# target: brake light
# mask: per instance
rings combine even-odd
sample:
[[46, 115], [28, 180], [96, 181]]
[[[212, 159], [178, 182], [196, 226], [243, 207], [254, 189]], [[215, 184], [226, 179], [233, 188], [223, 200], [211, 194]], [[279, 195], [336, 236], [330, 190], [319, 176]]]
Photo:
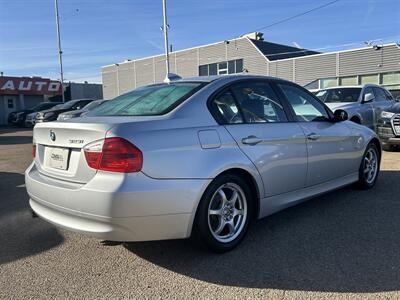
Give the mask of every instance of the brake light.
[[128, 141], [122, 138], [117, 137], [113, 137], [91, 143], [84, 148], [85, 157], [89, 167], [99, 170], [128, 173], [133, 172], [138, 172], [141, 170], [143, 162], [143, 157], [142, 153], [138, 148]]
[[36, 156], [36, 144], [33, 144], [32, 147], [32, 155], [34, 159]]

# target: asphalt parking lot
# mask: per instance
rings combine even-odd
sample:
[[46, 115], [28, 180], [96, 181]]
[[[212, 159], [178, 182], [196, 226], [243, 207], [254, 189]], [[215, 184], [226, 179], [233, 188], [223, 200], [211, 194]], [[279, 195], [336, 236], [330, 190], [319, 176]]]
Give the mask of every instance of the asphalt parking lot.
[[348, 187], [288, 209], [256, 223], [243, 243], [232, 252], [222, 255], [211, 254], [195, 248], [186, 240], [156, 242], [117, 244], [103, 243], [98, 240], [61, 230], [37, 218], [32, 218], [28, 206], [28, 197], [25, 190], [23, 172], [31, 161], [31, 130], [0, 129], [0, 299], [83, 298], [93, 299], [112, 298], [186, 298], [190, 297], [227, 299], [238, 298], [287, 299], [400, 299], [400, 152], [384, 152], [379, 181], [376, 187], [369, 191], [360, 191], [353, 187]]

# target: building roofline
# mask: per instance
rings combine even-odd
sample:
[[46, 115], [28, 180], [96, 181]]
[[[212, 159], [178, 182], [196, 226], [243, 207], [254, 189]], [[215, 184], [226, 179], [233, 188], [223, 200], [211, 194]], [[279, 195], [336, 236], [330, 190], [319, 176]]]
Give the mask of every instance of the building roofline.
[[[363, 50], [369, 48], [373, 48], [373, 46], [365, 46], [367, 47], [362, 47], [353, 49], [341, 50], [331, 52], [327, 52], [315, 54], [311, 54], [309, 55], [296, 57], [290, 58], [280, 59], [272, 61], [269, 62], [276, 62], [289, 60], [302, 59], [310, 57], [314, 57], [318, 56], [329, 55], [340, 53], [350, 52]], [[379, 46], [385, 47], [392, 46], [396, 46], [396, 43], [389, 43], [387, 44], [383, 44]]]
[[[174, 54], [178, 53], [192, 50], [204, 47], [220, 44], [225, 42], [225, 40], [221, 41], [220, 41], [212, 43], [201, 45], [191, 47], [180, 50], [169, 52], [169, 54]], [[143, 58], [133, 59], [128, 61], [124, 61], [119, 63], [117, 63], [101, 66], [101, 68], [109, 67], [114, 66], [117, 64], [121, 64], [130, 62], [134, 62], [144, 60], [158, 57], [165, 56], [165, 54], [159, 54], [155, 55], [149, 56]], [[227, 40], [226, 41], [234, 41], [242, 39], [249, 39], [246, 37], [237, 37], [239, 38], [235, 38]]]
[[271, 62], [270, 61], [267, 57], [255, 44], [255, 43], [252, 42], [252, 38], [251, 40], [250, 38], [245, 36], [244, 38], [248, 40], [248, 41], [259, 53], [267, 62]]

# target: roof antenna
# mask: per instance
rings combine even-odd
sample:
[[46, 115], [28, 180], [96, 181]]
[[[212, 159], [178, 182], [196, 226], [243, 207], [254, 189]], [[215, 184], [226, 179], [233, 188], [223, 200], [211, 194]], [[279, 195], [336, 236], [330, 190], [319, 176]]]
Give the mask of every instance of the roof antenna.
[[165, 57], [166, 63], [166, 76], [164, 80], [165, 83], [170, 83], [171, 81], [181, 79], [181, 77], [176, 74], [170, 73], [169, 55], [169, 51], [168, 34], [169, 26], [167, 22], [166, 0], [163, 0], [163, 25], [161, 28], [164, 34]]

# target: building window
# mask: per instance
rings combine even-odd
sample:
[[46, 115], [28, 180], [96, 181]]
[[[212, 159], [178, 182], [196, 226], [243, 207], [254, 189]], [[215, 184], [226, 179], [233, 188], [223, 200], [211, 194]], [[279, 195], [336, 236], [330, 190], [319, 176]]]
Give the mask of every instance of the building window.
[[199, 76], [219, 75], [232, 74], [242, 73], [243, 71], [243, 59], [236, 59], [238, 60], [233, 60], [216, 63], [204, 65], [200, 65], [199, 68]]
[[334, 87], [338, 86], [338, 82], [337, 78], [327, 78], [325, 79], [321, 79], [320, 82], [320, 88], [323, 88]]
[[364, 75], [360, 76], [360, 82], [362, 85], [370, 83], [375, 84], [379, 84], [379, 74], [374, 74], [372, 75]]
[[382, 83], [383, 85], [387, 85], [400, 84], [400, 72], [391, 72], [393, 73], [388, 73], [382, 74]]
[[358, 85], [358, 80], [357, 76], [349, 76], [347, 77], [341, 77], [340, 80], [340, 85], [343, 86], [347, 86]]
[[207, 65], [201, 65], [203, 66], [199, 66], [199, 76], [207, 76], [209, 72], [209, 66]]

